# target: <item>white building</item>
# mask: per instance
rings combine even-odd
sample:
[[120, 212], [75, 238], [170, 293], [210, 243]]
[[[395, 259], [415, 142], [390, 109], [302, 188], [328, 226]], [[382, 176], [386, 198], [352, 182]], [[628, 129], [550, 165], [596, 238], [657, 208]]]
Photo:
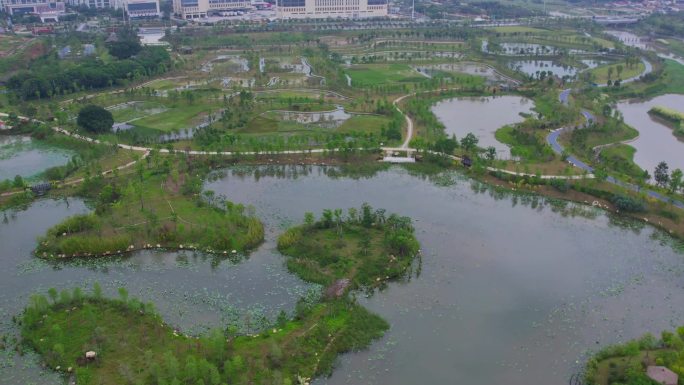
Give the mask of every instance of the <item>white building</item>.
[[251, 0], [173, 0], [173, 9], [175, 14], [184, 19], [203, 18], [212, 15], [221, 14], [222, 12], [244, 10], [252, 10]]
[[156, 17], [160, 16], [159, 0], [125, 0], [124, 5], [126, 12], [130, 18], [143, 18]]
[[0, 0], [0, 7], [6, 12], [11, 15], [26, 14], [34, 14], [56, 19], [58, 15], [65, 12], [65, 6], [63, 2], [56, 2], [53, 0]]
[[357, 18], [384, 17], [388, 15], [388, 0], [277, 0], [277, 6], [276, 13], [278, 18], [283, 19], [324, 18]]

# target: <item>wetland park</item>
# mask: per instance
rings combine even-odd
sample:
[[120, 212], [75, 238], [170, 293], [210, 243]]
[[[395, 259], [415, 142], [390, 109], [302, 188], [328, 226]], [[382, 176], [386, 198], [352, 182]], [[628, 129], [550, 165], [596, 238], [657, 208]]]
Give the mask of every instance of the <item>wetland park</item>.
[[[26, 36], [17, 25], [30, 25], [30, 16], [15, 17], [15, 28], [0, 35], [0, 318], [0, 383], [5, 384], [443, 384], [652, 385], [651, 367], [684, 378], [684, 141], [683, 13], [653, 14], [626, 26], [604, 25], [581, 15], [557, 17], [526, 1], [511, 5], [483, 2], [472, 5], [415, 5], [419, 18], [258, 22], [233, 18], [209, 25], [177, 18], [129, 21], [111, 13], [79, 9], [45, 36]], [[487, 13], [511, 22], [478, 23], [439, 14]], [[554, 12], [574, 12], [567, 3], [553, 2]], [[145, 27], [162, 30], [151, 45]]]

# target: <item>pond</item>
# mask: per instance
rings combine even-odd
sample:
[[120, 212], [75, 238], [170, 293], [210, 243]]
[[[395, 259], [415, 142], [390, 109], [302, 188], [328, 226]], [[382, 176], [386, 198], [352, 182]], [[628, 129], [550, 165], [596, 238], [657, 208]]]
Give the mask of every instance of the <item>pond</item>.
[[347, 113], [343, 106], [338, 106], [333, 110], [329, 111], [311, 112], [289, 111], [270, 111], [263, 114], [264, 116], [278, 120], [296, 122], [301, 124], [325, 128], [337, 128], [350, 118], [356, 114]]
[[628, 46], [643, 49], [651, 49], [651, 44], [646, 41], [641, 37], [637, 35], [630, 32], [624, 31], [620, 31], [613, 30], [609, 31], [605, 31], [605, 33], [617, 39], [624, 44]]
[[[155, 302], [164, 319], [188, 332], [228, 322], [247, 308], [258, 314], [272, 315], [280, 308], [292, 310], [296, 298], [312, 288], [288, 274], [275, 247], [276, 236], [288, 226], [301, 221], [306, 210], [318, 214], [325, 208], [359, 207], [363, 202], [412, 217], [423, 252], [412, 277], [368, 298], [358, 295], [360, 302], [387, 319], [392, 329], [367, 351], [345, 355], [331, 377], [315, 381], [319, 384], [492, 384], [525, 385], [542, 382], [546, 385], [566, 385], [587, 350], [679, 325], [684, 314], [684, 295], [680, 287], [684, 258], [670, 247], [661, 233], [640, 223], [624, 222], [592, 208], [496, 191], [450, 172], [431, 178], [413, 175], [397, 166], [368, 177], [345, 177], [336, 169], [310, 166], [274, 166], [230, 169], [204, 186], [241, 203], [254, 205], [266, 228], [266, 243], [242, 261], [218, 260], [198, 254], [148, 252], [117, 260], [49, 265], [30, 256], [36, 237], [66, 216], [88, 210], [80, 201], [40, 201], [0, 222], [0, 281], [4, 283], [0, 298], [3, 330], [16, 331], [9, 319], [23, 308], [31, 292], [100, 282], [111, 296], [119, 286], [127, 286], [132, 296]], [[57, 384], [53, 377], [35, 377], [41, 374], [31, 357], [13, 358], [8, 354], [0, 364], [3, 384]]]
[[[457, 384], [566, 385], [584, 351], [677, 325], [684, 313], [684, 294], [679, 287], [684, 266], [682, 256], [652, 237], [657, 231], [635, 223], [633, 229], [589, 207], [549, 203], [538, 197], [516, 196], [493, 192], [455, 174], [445, 174], [434, 183], [396, 167], [367, 179], [331, 178], [320, 168], [260, 168], [258, 174], [232, 174], [206, 187], [257, 207], [257, 214], [295, 222], [301, 221], [306, 210], [319, 214], [325, 208], [359, 207], [363, 201], [412, 218], [424, 252], [419, 275], [359, 301], [391, 322], [391, 331], [368, 351], [346, 355], [330, 379], [318, 379], [317, 384]], [[657, 301], [659, 312], [652, 311], [652, 301]]]
[[584, 59], [579, 61], [584, 64], [587, 68], [585, 69], [592, 69], [602, 65], [610, 63], [610, 62], [606, 60], [596, 59]]
[[[298, 298], [306, 295], [311, 290], [321, 290], [287, 273], [281, 258], [275, 251], [275, 237], [279, 231], [278, 218], [270, 217], [267, 240], [260, 248], [245, 258], [233, 261], [193, 252], [139, 252], [129, 257], [88, 261], [74, 261], [66, 263], [48, 263], [31, 256], [37, 238], [49, 228], [69, 216], [88, 211], [82, 201], [71, 199], [67, 201], [46, 200], [37, 202], [24, 211], [0, 212], [0, 281], [3, 287], [0, 296], [0, 335], [13, 335], [18, 333], [11, 321], [12, 316], [20, 313], [33, 292], [45, 293], [50, 286], [60, 289], [81, 286], [89, 290], [98, 281], [109, 296], [116, 296], [116, 288], [125, 286], [133, 297], [153, 302], [168, 323], [181, 328], [186, 333], [198, 333], [213, 327], [224, 327], [231, 322], [246, 330], [248, 319], [253, 333], [263, 324], [262, 317], [275, 318], [280, 310], [292, 311]], [[62, 384], [55, 376], [44, 377], [33, 357], [16, 357], [12, 354], [3, 352], [0, 361], [0, 376], [3, 385], [38, 384]]]
[[431, 77], [439, 73], [447, 72], [462, 73], [472, 75], [481, 76], [492, 81], [503, 81], [508, 80], [494, 70], [493, 68], [483, 64], [463, 62], [457, 63], [449, 63], [433, 64], [417, 65], [412, 67], [418, 72], [424, 75]]
[[622, 114], [626, 123], [639, 131], [639, 138], [628, 144], [637, 150], [634, 156], [634, 162], [652, 175], [657, 164], [662, 161], [667, 162], [671, 170], [678, 168], [684, 170], [684, 143], [674, 136], [673, 130], [647, 113], [653, 106], [662, 106], [684, 112], [684, 95], [668, 94], [645, 101], [627, 101], [618, 103], [617, 108]]
[[42, 172], [48, 168], [67, 164], [74, 154], [70, 151], [49, 146], [39, 141], [27, 136], [8, 136], [0, 135], [0, 181], [7, 179], [13, 179], [17, 174], [28, 179], [34, 179]]
[[201, 70], [204, 72], [210, 72], [214, 71], [215, 67], [219, 67], [225, 71], [238, 73], [239, 72], [247, 72], [250, 70], [249, 63], [248, 59], [235, 55], [218, 55], [218, 56], [208, 61], [202, 65]]
[[554, 75], [562, 78], [563, 76], [574, 77], [577, 73], [577, 68], [568, 65], [564, 65], [548, 60], [522, 60], [520, 61], [513, 61], [508, 63], [508, 67], [514, 70], [519, 71], [528, 75], [536, 78], [539, 76], [539, 72], [543, 71], [550, 72]]
[[548, 55], [554, 55], [558, 53], [558, 49], [555, 47], [537, 44], [529, 43], [516, 43], [504, 42], [499, 44], [502, 53], [507, 55], [524, 56], [530, 56], [535, 55], [539, 56]]
[[443, 124], [447, 135], [455, 134], [459, 140], [469, 133], [475, 134], [479, 139], [478, 146], [484, 148], [491, 146], [496, 148], [498, 157], [504, 159], [510, 158], [510, 150], [508, 146], [496, 140], [495, 135], [496, 130], [506, 125], [521, 122], [525, 119], [520, 113], [531, 113], [535, 103], [529, 99], [523, 97], [506, 95], [493, 97], [459, 97], [438, 102], [433, 106], [432, 111]]

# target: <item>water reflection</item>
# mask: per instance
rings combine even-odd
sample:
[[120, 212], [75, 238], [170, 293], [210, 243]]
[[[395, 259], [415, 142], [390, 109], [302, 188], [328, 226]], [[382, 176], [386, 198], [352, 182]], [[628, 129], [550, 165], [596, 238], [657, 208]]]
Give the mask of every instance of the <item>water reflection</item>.
[[495, 135], [496, 130], [506, 125], [522, 122], [524, 118], [520, 114], [531, 113], [534, 103], [529, 99], [518, 96], [498, 96], [496, 97], [459, 97], [438, 102], [433, 106], [432, 111], [445, 126], [445, 131], [449, 136], [454, 135], [460, 139], [470, 133], [475, 134], [479, 140], [478, 146], [485, 148], [489, 146], [496, 148], [498, 157], [506, 159], [511, 157], [508, 146], [496, 140]]
[[[366, 202], [412, 218], [424, 252], [411, 277], [369, 297], [357, 296], [360, 302], [387, 319], [393, 328], [367, 351], [345, 355], [331, 378], [316, 381], [331, 384], [401, 384], [436, 383], [528, 385], [534, 383], [565, 385], [585, 352], [607, 344], [676, 326], [684, 315], [684, 296], [680, 287], [684, 258], [673, 250], [668, 236], [643, 225], [610, 217], [592, 207], [512, 192], [473, 181], [455, 172], [435, 173], [420, 178], [399, 167], [372, 169], [368, 172], [311, 166], [234, 167], [215, 174], [205, 187], [238, 203], [253, 205], [266, 226], [266, 244], [241, 260], [216, 260], [202, 254], [145, 252], [127, 258], [49, 265], [29, 256], [37, 236], [66, 216], [88, 210], [81, 201], [41, 201], [21, 212], [9, 213], [7, 223], [0, 224], [0, 281], [4, 283], [0, 296], [4, 331], [15, 332], [9, 318], [21, 310], [32, 291], [102, 283], [110, 294], [125, 284], [133, 295], [156, 303], [164, 318], [185, 330], [197, 331], [204, 327], [243, 320], [246, 312], [251, 320], [289, 306], [311, 288], [287, 273], [273, 241], [283, 229], [302, 220], [305, 211], [320, 213], [323, 209], [357, 207]], [[0, 367], [3, 383], [24, 384], [28, 373], [41, 373], [24, 367], [26, 359], [17, 364]]]

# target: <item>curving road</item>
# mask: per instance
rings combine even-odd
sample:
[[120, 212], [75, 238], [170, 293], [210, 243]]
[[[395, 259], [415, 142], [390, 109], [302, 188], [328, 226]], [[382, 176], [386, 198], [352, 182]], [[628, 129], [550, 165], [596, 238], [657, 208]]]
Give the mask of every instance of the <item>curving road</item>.
[[[643, 189], [639, 186], [619, 180], [609, 175], [605, 180], [608, 182], [636, 192], [642, 192], [654, 199], [671, 204], [681, 209], [684, 209], [684, 202], [666, 196], [656, 191], [647, 189]], [[547, 135], [546, 140], [549, 145], [557, 154], [563, 154], [564, 150], [563, 146], [557, 140], [563, 132], [571, 129], [567, 127], [562, 127], [552, 131]], [[568, 162], [574, 166], [593, 174], [594, 168], [571, 154], [566, 154]], [[559, 101], [564, 105], [568, 105], [571, 89], [564, 89], [559, 95]], [[596, 120], [595, 116], [590, 111], [582, 109], [581, 112], [586, 121], [585, 126]]]

